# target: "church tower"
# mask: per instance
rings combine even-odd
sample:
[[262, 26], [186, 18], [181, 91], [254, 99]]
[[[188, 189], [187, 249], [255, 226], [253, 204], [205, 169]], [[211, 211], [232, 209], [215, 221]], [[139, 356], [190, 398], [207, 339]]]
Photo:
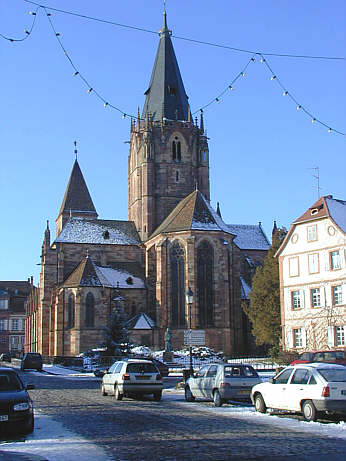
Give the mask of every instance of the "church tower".
[[134, 221], [142, 240], [147, 240], [153, 232], [181, 200], [197, 188], [201, 191], [208, 201], [210, 200], [209, 177], [209, 154], [202, 113], [199, 125], [191, 119], [190, 108], [171, 40], [171, 32], [167, 26], [166, 12], [164, 13], [163, 26], [160, 32], [160, 40], [149, 86], [145, 94], [146, 98], [141, 118], [138, 111], [137, 121], [131, 124], [130, 150], [128, 164], [128, 216], [130, 221]]

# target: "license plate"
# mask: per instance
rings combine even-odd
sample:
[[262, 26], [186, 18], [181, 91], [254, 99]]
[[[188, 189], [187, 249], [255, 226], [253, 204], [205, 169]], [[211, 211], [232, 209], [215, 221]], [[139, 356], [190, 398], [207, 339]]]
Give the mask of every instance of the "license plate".
[[135, 379], [140, 380], [146, 380], [150, 379], [150, 376], [146, 376], [140, 375], [135, 377], [137, 378]]
[[8, 415], [0, 415], [0, 421], [8, 421]]
[[250, 391], [248, 390], [240, 390], [239, 389], [238, 394], [245, 395], [249, 395]]

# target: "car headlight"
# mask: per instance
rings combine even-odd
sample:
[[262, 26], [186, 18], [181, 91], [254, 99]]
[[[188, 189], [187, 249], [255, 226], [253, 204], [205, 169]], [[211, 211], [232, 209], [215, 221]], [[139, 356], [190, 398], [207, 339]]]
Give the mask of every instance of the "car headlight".
[[23, 402], [21, 403], [15, 404], [13, 408], [14, 411], [21, 411], [28, 410], [30, 407], [29, 403], [25, 402]]

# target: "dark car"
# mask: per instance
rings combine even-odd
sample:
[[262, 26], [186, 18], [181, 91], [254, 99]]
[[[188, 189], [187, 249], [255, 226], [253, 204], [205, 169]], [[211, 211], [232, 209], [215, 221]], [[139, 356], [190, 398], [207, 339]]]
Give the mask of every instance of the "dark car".
[[2, 353], [0, 356], [0, 362], [7, 362], [11, 363], [11, 355], [8, 353]]
[[292, 361], [290, 365], [294, 365], [302, 363], [313, 363], [318, 362], [339, 364], [342, 365], [346, 365], [346, 355], [345, 350], [324, 350], [326, 351], [306, 352], [302, 353], [296, 360]]
[[42, 357], [40, 353], [32, 352], [27, 352], [29, 353], [25, 353], [22, 359], [20, 368], [22, 372], [26, 369], [35, 369], [38, 371], [42, 371], [42, 368], [43, 364]]
[[0, 428], [5, 428], [12, 427], [19, 430], [22, 433], [29, 433], [33, 431], [34, 427], [34, 423], [33, 404], [27, 390], [34, 389], [34, 386], [29, 384], [25, 387], [16, 371], [10, 368], [0, 367]]

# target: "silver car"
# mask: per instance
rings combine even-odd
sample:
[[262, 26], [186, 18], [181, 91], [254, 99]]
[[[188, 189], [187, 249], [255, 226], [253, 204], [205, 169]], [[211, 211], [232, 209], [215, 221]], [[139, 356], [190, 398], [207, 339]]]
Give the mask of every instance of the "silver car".
[[210, 364], [203, 367], [186, 381], [185, 388], [185, 399], [190, 402], [198, 398], [208, 399], [214, 401], [215, 406], [219, 407], [228, 400], [249, 400], [252, 387], [262, 381], [259, 376], [252, 366], [245, 364], [238, 364], [220, 363], [218, 364]]
[[161, 401], [163, 385], [161, 374], [155, 365], [150, 360], [143, 360], [130, 359], [115, 362], [103, 376], [101, 386], [101, 394], [104, 396], [108, 394], [114, 395], [117, 400], [121, 400], [125, 396], [129, 396], [133, 395], [137, 396], [141, 396], [145, 394], [153, 394], [154, 399], [157, 401]]

